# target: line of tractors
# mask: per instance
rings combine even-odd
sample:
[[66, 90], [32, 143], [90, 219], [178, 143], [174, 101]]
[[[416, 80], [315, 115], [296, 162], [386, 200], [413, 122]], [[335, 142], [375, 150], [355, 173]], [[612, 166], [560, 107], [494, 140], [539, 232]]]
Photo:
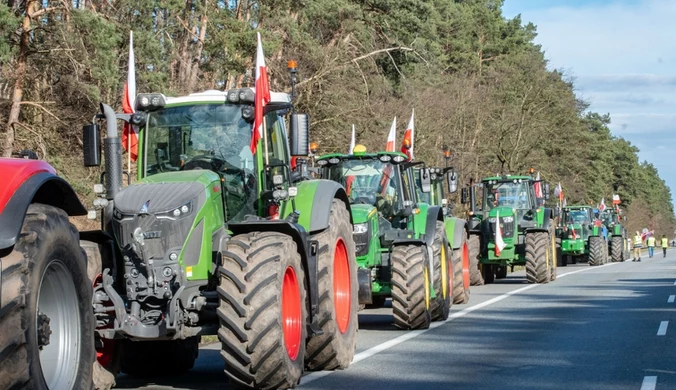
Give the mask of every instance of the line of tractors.
[[[390, 297], [395, 326], [405, 329], [425, 329], [434, 321], [447, 320], [452, 304], [468, 303], [471, 287], [506, 277], [508, 267], [525, 264], [528, 283], [546, 283], [555, 280], [557, 267], [587, 256], [591, 265], [627, 258], [626, 233], [617, 214], [595, 216], [589, 207], [552, 208], [545, 206], [550, 186], [528, 174], [490, 176], [461, 190], [461, 201], [469, 210], [467, 218], [454, 217], [452, 205], [444, 196], [458, 191], [458, 173], [451, 167], [430, 167], [399, 152], [368, 152], [360, 144], [349, 154], [329, 154], [311, 160], [319, 178], [308, 175], [309, 117], [295, 111], [289, 94], [273, 93], [265, 109], [263, 139], [254, 151], [250, 151], [255, 94], [251, 87], [224, 91], [211, 90], [182, 97], [138, 94], [134, 114], [119, 114], [105, 104], [83, 131], [85, 167], [105, 165], [92, 210], [84, 207], [72, 187], [45, 162], [32, 159], [0, 159], [0, 312], [0, 388], [83, 389], [111, 387], [118, 373], [139, 376], [184, 372], [192, 368], [198, 355], [201, 336], [217, 335], [229, 383], [240, 388], [289, 388], [297, 385], [305, 371], [345, 369], [350, 365], [356, 349], [357, 312], [364, 307], [383, 307]], [[139, 129], [138, 181], [125, 187], [119, 121]], [[100, 221], [100, 229], [78, 232], [68, 218], [83, 215]]]

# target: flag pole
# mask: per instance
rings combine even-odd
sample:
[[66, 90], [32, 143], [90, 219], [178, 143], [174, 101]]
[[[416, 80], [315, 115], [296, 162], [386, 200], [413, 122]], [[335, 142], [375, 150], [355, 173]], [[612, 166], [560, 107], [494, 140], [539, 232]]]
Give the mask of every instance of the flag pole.
[[[128, 134], [127, 138], [127, 142], [128, 162], [127, 168], [128, 172], [128, 181], [131, 177], [131, 134]], [[129, 126], [131, 131], [136, 131], [130, 123]]]

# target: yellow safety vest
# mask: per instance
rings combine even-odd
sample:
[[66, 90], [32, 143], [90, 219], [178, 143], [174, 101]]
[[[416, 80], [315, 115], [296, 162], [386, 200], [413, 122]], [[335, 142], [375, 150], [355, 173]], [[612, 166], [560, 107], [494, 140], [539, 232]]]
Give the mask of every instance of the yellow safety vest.
[[667, 248], [668, 246], [668, 239], [666, 238], [662, 238], [661, 241], [661, 247], [663, 248]]
[[638, 235], [634, 237], [634, 245], [642, 245], [642, 240], [640, 235]]
[[647, 244], [650, 248], [650, 246], [654, 247], [655, 245], [655, 241], [656, 241], [654, 237], [649, 237], [647, 241]]

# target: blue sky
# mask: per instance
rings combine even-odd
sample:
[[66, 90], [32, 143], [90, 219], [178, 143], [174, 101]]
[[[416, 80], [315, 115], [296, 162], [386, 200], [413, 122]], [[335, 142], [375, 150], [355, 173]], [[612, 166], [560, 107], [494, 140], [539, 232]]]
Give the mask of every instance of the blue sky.
[[575, 79], [576, 93], [591, 103], [590, 110], [611, 114], [611, 130], [614, 135], [624, 137], [640, 149], [639, 158], [652, 163], [672, 190], [672, 199], [676, 188], [676, 171], [673, 166], [676, 149], [676, 0], [504, 0], [503, 15], [509, 19], [521, 13], [523, 23], [532, 22], [537, 26], [538, 36], [535, 41], [542, 46], [551, 68], [562, 69]]

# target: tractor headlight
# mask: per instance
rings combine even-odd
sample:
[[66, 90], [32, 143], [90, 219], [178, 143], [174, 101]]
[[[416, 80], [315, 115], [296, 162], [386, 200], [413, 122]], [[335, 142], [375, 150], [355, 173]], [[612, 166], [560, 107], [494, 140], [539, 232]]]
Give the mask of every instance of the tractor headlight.
[[512, 223], [514, 221], [514, 217], [513, 216], [509, 216], [507, 217], [503, 217], [503, 222], [508, 223]]
[[317, 160], [316, 163], [318, 166], [324, 166], [328, 164], [328, 161], [326, 160]]
[[193, 202], [191, 201], [186, 204], [182, 206], [167, 212], [161, 213], [157, 213], [156, 216], [158, 218], [165, 218], [176, 219], [187, 215], [191, 213], [193, 208]]
[[354, 224], [353, 233], [356, 234], [362, 234], [367, 233], [368, 229], [368, 223], [357, 223], [359, 224]]
[[392, 160], [391, 156], [387, 155], [381, 155], [379, 158], [380, 161], [383, 162], [388, 162]]
[[495, 223], [496, 221], [496, 217], [490, 217], [492, 218], [488, 218], [488, 222], [491, 223]]
[[398, 155], [397, 155], [393, 157], [393, 161], [396, 163], [400, 163], [405, 161], [406, 158], [402, 156]]

